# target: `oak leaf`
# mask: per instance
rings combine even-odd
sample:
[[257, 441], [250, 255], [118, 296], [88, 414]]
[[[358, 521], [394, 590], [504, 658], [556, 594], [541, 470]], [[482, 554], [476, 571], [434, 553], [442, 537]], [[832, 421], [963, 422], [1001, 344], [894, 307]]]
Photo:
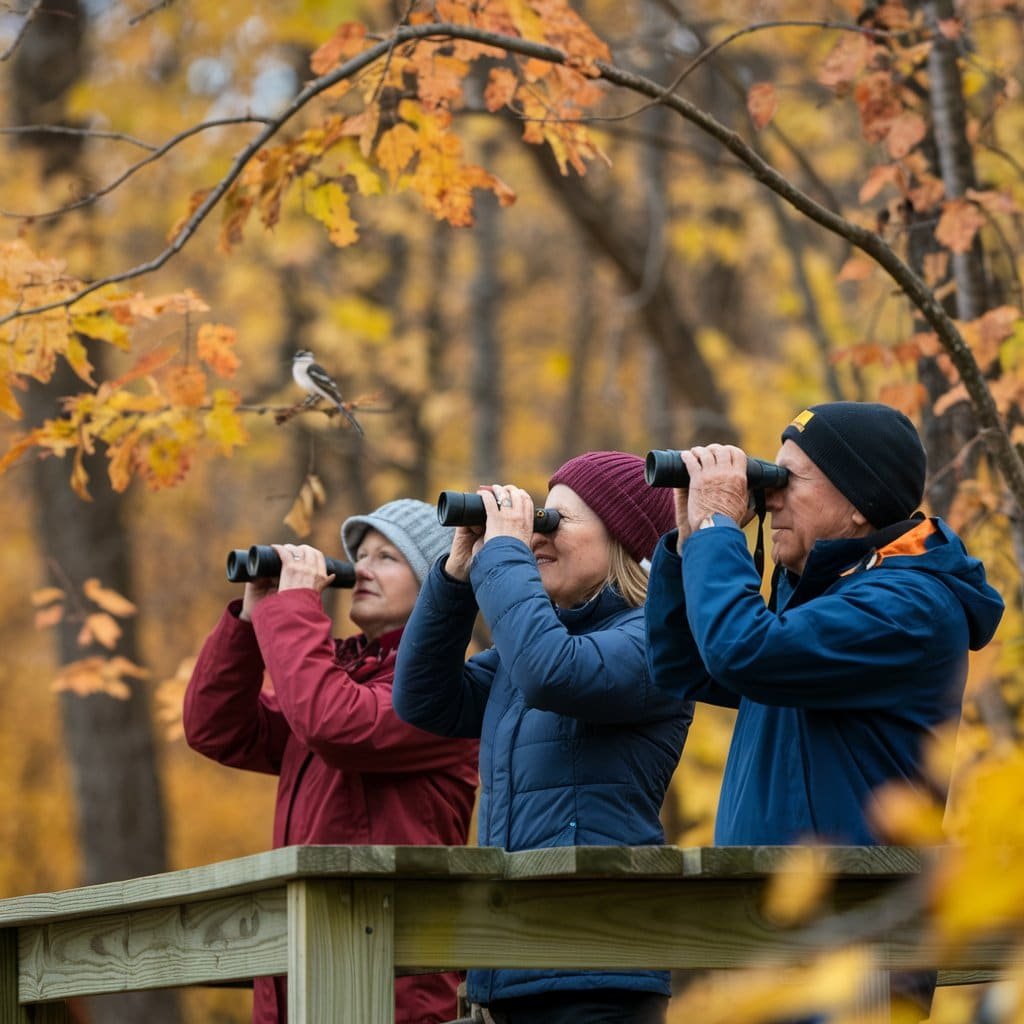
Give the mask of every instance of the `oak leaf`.
[[230, 378], [234, 376], [240, 364], [239, 358], [234, 350], [237, 340], [237, 332], [232, 328], [222, 324], [206, 323], [200, 326], [197, 336], [197, 354], [219, 377]]
[[919, 143], [927, 136], [927, 125], [924, 119], [914, 111], [904, 110], [892, 122], [885, 138], [886, 146], [890, 155], [895, 159], [899, 159], [905, 156]]
[[779, 103], [777, 93], [773, 85], [767, 81], [753, 84], [747, 93], [746, 102], [748, 112], [756, 129], [760, 130], [770, 123], [777, 111]]
[[206, 376], [200, 368], [191, 365], [173, 368], [168, 374], [164, 386], [168, 399], [172, 404], [192, 408], [199, 408], [206, 401]]
[[217, 389], [213, 396], [213, 407], [204, 419], [204, 425], [207, 439], [214, 443], [222, 454], [230, 456], [235, 448], [248, 442], [249, 435], [236, 409], [240, 401], [240, 395], [235, 391], [228, 389]]

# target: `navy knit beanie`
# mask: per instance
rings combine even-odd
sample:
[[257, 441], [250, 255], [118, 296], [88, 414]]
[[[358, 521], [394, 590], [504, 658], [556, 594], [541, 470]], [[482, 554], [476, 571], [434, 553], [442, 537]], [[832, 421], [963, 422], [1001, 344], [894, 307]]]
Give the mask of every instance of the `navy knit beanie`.
[[560, 483], [574, 491], [599, 517], [610, 535], [638, 562], [652, 557], [660, 536], [676, 527], [673, 494], [669, 488], [653, 488], [647, 485], [644, 472], [644, 459], [635, 455], [614, 451], [587, 452], [570, 460], [557, 470], [548, 482], [549, 489]]
[[922, 502], [926, 471], [926, 456], [916, 429], [907, 416], [892, 407], [880, 403], [834, 402], [810, 407], [798, 415], [782, 432], [782, 441], [793, 440], [872, 526], [878, 529], [909, 518]]

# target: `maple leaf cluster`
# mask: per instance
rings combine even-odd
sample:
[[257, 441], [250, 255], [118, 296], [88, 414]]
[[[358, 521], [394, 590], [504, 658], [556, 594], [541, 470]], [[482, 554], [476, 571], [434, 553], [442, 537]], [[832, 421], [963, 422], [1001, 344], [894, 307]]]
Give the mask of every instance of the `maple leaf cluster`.
[[[170, 314], [185, 315], [204, 312], [209, 308], [191, 291], [149, 298], [108, 288], [96, 291], [70, 305], [0, 323], [0, 410], [15, 421], [23, 417], [14, 391], [26, 389], [28, 379], [47, 384], [62, 359], [90, 389], [63, 399], [62, 414], [19, 436], [0, 460], [0, 474], [34, 448], [43, 455], [72, 456], [71, 485], [80, 498], [89, 499], [85, 457], [103, 448], [107, 457], [110, 482], [116, 491], [124, 491], [136, 475], [154, 490], [182, 480], [200, 446], [207, 445], [227, 456], [248, 437], [238, 412], [239, 393], [211, 382], [211, 377], [231, 378], [239, 367], [235, 332], [227, 326], [205, 323], [199, 327], [196, 340], [197, 363], [182, 363], [182, 345], [168, 341], [137, 357], [131, 367], [118, 378], [95, 385], [86, 342], [100, 342], [128, 351], [130, 329]], [[44, 305], [74, 294], [83, 284], [68, 275], [61, 261], [40, 259], [21, 241], [0, 244], [0, 316], [11, 311], [18, 301]]]
[[[582, 121], [582, 113], [604, 96], [595, 80], [595, 61], [610, 57], [606, 46], [562, 0], [493, 0], [485, 4], [459, 0], [440, 0], [411, 15], [409, 27], [439, 24], [477, 29], [493, 38], [523, 40], [554, 48], [564, 56], [564, 63], [518, 56], [486, 42], [456, 38], [426, 37], [395, 45], [368, 67], [341, 79], [324, 92], [328, 110], [317, 125], [292, 139], [261, 150], [226, 194], [220, 242], [225, 251], [240, 241], [246, 220], [254, 210], [268, 228], [277, 222], [285, 192], [296, 183], [301, 190], [303, 209], [324, 224], [333, 243], [346, 247], [359, 239], [351, 198], [409, 191], [417, 195], [431, 214], [459, 228], [473, 225], [473, 191], [489, 189], [503, 206], [515, 201], [515, 192], [496, 175], [466, 159], [464, 143], [454, 129], [454, 114], [466, 106], [467, 86], [477, 61], [490, 64], [482, 100], [491, 114], [505, 109], [524, 123], [523, 138], [530, 143], [549, 145], [564, 174], [570, 166], [582, 175], [587, 161], [602, 155]], [[329, 76], [374, 48], [362, 24], [345, 23], [312, 55], [311, 68], [319, 76]], [[195, 195], [190, 212], [198, 207], [206, 193]]]

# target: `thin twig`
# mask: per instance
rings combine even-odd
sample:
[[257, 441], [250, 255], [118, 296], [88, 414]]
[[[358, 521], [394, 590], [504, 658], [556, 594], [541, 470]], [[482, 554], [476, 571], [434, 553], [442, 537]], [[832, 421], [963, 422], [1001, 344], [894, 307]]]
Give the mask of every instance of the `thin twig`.
[[153, 147], [138, 140], [130, 140], [137, 144], [151, 150], [150, 155], [130, 166], [120, 175], [105, 186], [73, 202], [54, 209], [28, 214], [0, 209], [0, 216], [15, 219], [38, 220], [48, 219], [60, 216], [90, 204], [112, 192], [141, 169], [161, 158], [173, 148], [186, 139], [210, 128], [234, 124], [269, 123], [269, 118], [256, 115], [242, 115], [237, 117], [218, 119], [195, 125], [174, 136], [159, 147]]
[[8, 47], [0, 56], [0, 63], [8, 60], [14, 53], [21, 42], [29, 26], [42, 6], [42, 0], [34, 0], [16, 34], [14, 39]]
[[171, 5], [175, 0], [159, 0], [153, 6], [139, 14], [131, 17], [128, 21], [128, 25], [133, 28], [146, 19], [155, 13]]

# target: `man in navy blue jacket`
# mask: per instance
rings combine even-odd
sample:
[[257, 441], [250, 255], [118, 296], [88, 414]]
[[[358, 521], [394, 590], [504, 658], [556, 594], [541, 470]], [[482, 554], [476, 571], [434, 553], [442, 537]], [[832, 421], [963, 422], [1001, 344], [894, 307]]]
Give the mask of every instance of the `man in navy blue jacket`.
[[776, 461], [790, 472], [787, 486], [768, 492], [775, 574], [769, 604], [760, 595], [760, 580], [739, 525], [749, 519], [745, 453], [733, 446], [709, 445], [681, 453], [690, 477], [689, 490], [676, 493], [678, 530], [661, 539], [653, 561], [646, 610], [651, 675], [656, 685], [688, 699], [739, 708], [716, 817], [715, 840], [718, 845], [792, 844], [811, 840], [841, 844], [875, 844], [868, 817], [871, 792], [893, 779], [921, 784], [924, 742], [943, 724], [959, 717], [969, 649], [980, 649], [991, 639], [1004, 609], [1002, 599], [986, 581], [983, 567], [942, 520], [915, 515], [925, 487], [925, 454], [914, 426], [901, 412], [875, 403], [835, 402], [807, 408], [785, 428]]

